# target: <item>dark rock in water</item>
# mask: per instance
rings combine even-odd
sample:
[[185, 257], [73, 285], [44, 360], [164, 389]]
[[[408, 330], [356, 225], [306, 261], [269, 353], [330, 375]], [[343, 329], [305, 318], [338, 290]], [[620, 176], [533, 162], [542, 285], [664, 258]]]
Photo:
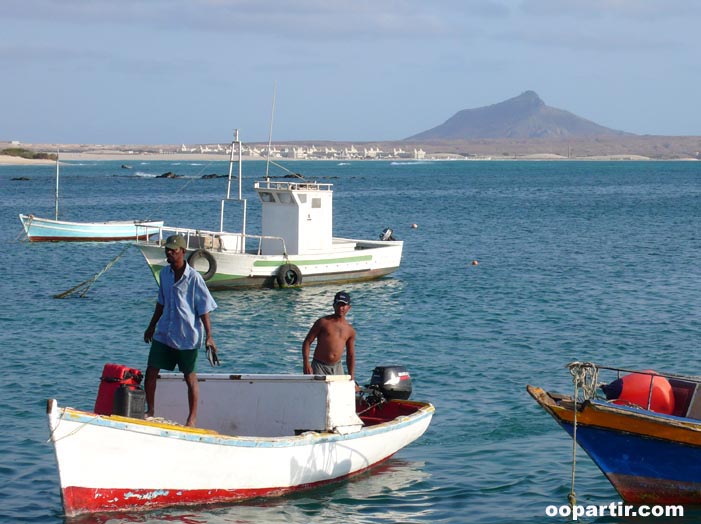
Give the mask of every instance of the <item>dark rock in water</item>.
[[121, 167], [123, 169], [132, 169], [132, 166], [126, 164], [122, 164]]
[[[204, 175], [200, 178], [205, 179], [225, 178], [226, 178], [227, 175], [219, 175], [215, 173], [210, 174]], [[232, 178], [235, 178], [235, 176], [232, 176]]]
[[28, 181], [31, 179], [27, 177], [15, 177], [10, 180], [17, 181]]
[[157, 176], [156, 178], [180, 178], [180, 176], [175, 174], [175, 173], [170, 171], [163, 174]]
[[304, 179], [304, 177], [302, 174], [296, 173], [289, 173], [291, 174], [284, 175], [283, 179], [284, 178], [291, 178]]

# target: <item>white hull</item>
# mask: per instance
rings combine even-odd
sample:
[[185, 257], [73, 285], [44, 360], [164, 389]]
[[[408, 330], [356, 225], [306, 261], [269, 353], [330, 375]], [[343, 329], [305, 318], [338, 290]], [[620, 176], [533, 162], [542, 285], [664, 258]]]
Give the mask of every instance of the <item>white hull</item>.
[[[422, 435], [429, 425], [434, 409], [431, 404], [406, 401], [393, 401], [385, 405], [397, 412], [389, 422], [342, 431], [331, 429], [276, 436], [231, 436], [212, 430], [198, 429], [115, 416], [102, 416], [58, 406], [52, 398], [47, 407], [51, 437], [57, 458], [64, 509], [68, 516], [86, 512], [143, 509], [174, 505], [212, 503], [279, 494], [337, 480], [360, 472], [386, 459]], [[259, 408], [257, 415], [249, 411], [255, 402], [217, 402], [220, 390], [210, 389], [215, 392], [209, 399], [215, 406], [198, 418], [204, 420], [224, 411], [218, 422], [220, 428], [264, 424]], [[255, 376], [205, 376], [201, 386], [201, 410], [207, 406], [207, 388], [209, 383], [228, 388], [233, 383], [244, 388], [256, 381]], [[311, 376], [286, 376], [286, 383], [305, 388], [335, 385]], [[280, 403], [280, 390], [271, 389], [259, 380], [262, 397], [256, 400], [274, 410]], [[284, 410], [286, 418], [295, 419], [294, 410], [300, 413], [311, 410], [302, 393], [296, 400], [287, 395], [290, 405]], [[336, 404], [330, 396], [332, 409], [337, 409], [341, 414], [328, 413], [326, 419], [348, 422], [347, 406]], [[352, 383], [345, 376], [341, 398], [353, 398]], [[307, 389], [311, 403], [319, 395]], [[186, 399], [181, 380], [180, 394], [174, 397]], [[283, 376], [267, 376], [278, 384]], [[175, 395], [161, 393], [159, 381], [159, 394], [170, 399]], [[247, 412], [234, 413], [243, 406], [248, 406]], [[299, 421], [289, 420], [292, 427]], [[266, 420], [280, 417], [267, 416]]]
[[57, 220], [38, 217], [31, 215], [20, 214], [19, 217], [28, 238], [31, 242], [64, 241], [100, 241], [143, 240], [158, 233], [159, 229], [163, 226], [163, 221], [141, 221], [137, 220], [123, 221], [88, 222], [74, 222]]
[[[187, 259], [202, 246], [215, 259], [216, 271], [207, 277], [211, 264], [201, 256], [193, 266], [205, 275], [208, 287], [213, 290], [281, 286], [279, 275], [282, 267], [291, 264], [298, 268], [301, 279], [300, 285], [349, 282], [375, 279], [393, 273], [400, 265], [403, 246], [403, 241], [375, 241], [334, 238], [331, 250], [312, 254], [294, 255], [265, 255], [254, 253], [242, 253], [234, 249], [228, 251], [226, 242], [190, 242], [196, 247], [188, 248]], [[157, 280], [161, 269], [167, 265], [163, 246], [157, 241], [144, 243], [139, 243], [138, 246]], [[210, 233], [213, 238], [241, 236], [225, 233]], [[188, 235], [187, 230], [171, 229], [180, 232], [190, 240], [198, 235]], [[200, 237], [207, 232], [198, 231]]]

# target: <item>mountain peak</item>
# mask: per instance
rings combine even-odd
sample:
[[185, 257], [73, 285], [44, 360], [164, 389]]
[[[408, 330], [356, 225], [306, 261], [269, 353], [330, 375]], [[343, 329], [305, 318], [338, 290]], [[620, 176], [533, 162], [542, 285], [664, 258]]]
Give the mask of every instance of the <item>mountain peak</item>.
[[439, 126], [410, 137], [405, 140], [441, 140], [499, 138], [557, 138], [625, 135], [626, 133], [610, 129], [579, 117], [569, 112], [547, 106], [535, 91], [527, 90], [517, 96], [489, 106], [462, 110]]
[[545, 105], [544, 101], [540, 98], [536, 92], [531, 90], [528, 90], [515, 97], [502, 103], [512, 102], [516, 102], [529, 104], [537, 107]]

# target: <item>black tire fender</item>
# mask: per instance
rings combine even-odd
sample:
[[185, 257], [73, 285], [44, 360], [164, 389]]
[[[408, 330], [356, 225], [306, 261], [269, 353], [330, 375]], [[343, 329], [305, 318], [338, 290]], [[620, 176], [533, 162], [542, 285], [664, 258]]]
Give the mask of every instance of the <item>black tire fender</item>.
[[276, 279], [279, 287], [281, 288], [296, 287], [302, 285], [302, 274], [299, 268], [293, 264], [283, 264], [278, 269], [276, 275]]
[[196, 261], [200, 258], [204, 258], [208, 263], [208, 269], [202, 276], [205, 281], [210, 280], [216, 273], [217, 269], [217, 265], [216, 261], [214, 257], [209, 251], [202, 249], [198, 249], [193, 251], [188, 258], [188, 264], [194, 268]]

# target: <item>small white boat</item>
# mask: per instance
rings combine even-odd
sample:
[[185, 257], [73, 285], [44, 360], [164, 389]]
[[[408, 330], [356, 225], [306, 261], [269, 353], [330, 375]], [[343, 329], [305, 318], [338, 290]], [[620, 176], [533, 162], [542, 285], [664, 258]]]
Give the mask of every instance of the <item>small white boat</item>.
[[[403, 242], [394, 239], [391, 230], [385, 229], [377, 240], [362, 240], [332, 237], [333, 197], [332, 184], [314, 182], [296, 178], [272, 181], [268, 178], [255, 183], [254, 187], [262, 206], [262, 226], [260, 235], [246, 235], [246, 200], [241, 197], [241, 145], [237, 133], [232, 148], [226, 198], [221, 201], [220, 230], [216, 231], [168, 227], [161, 228], [159, 236], [137, 244], [157, 281], [161, 269], [167, 265], [163, 245], [168, 235], [181, 234], [187, 240], [187, 261], [203, 275], [208, 287], [213, 290], [261, 287], [296, 287], [304, 285], [350, 282], [376, 279], [394, 272], [400, 265]], [[243, 209], [242, 231], [233, 233], [223, 230], [225, 204], [230, 201], [238, 202]], [[238, 199], [230, 198], [234, 153], [237, 149], [239, 154]]]
[[37, 217], [33, 215], [20, 214], [19, 218], [23, 226], [28, 239], [32, 242], [75, 241], [79, 242], [102, 241], [144, 240], [157, 233], [163, 225], [164, 221], [141, 221], [137, 220], [125, 221], [81, 222], [75, 222]]
[[[435, 409], [430, 403], [410, 401], [407, 394], [392, 394], [392, 386], [411, 378], [398, 366], [376, 368], [373, 374], [389, 385], [371, 390], [373, 395], [356, 397], [355, 384], [348, 376], [199, 374], [200, 401], [196, 429], [182, 426], [187, 414], [187, 390], [181, 374], [161, 374], [157, 388], [156, 415], [160, 418], [145, 420], [113, 414], [106, 415], [60, 407], [55, 399], [48, 400], [47, 410], [51, 439], [56, 453], [62, 499], [66, 516], [95, 512], [146, 510], [168, 506], [220, 503], [264, 496], [275, 496], [332, 482], [360, 473], [385, 460], [421, 436], [429, 425]], [[131, 417], [138, 416], [138, 409], [127, 408]]]
[[55, 203], [55, 215], [53, 219], [37, 217], [32, 214], [20, 214], [19, 218], [29, 241], [36, 242], [75, 241], [79, 242], [98, 241], [115, 241], [147, 239], [156, 233], [163, 225], [164, 221], [140, 220], [89, 222], [76, 222], [59, 220], [59, 180], [60, 176], [58, 155], [57, 153], [56, 168]]

